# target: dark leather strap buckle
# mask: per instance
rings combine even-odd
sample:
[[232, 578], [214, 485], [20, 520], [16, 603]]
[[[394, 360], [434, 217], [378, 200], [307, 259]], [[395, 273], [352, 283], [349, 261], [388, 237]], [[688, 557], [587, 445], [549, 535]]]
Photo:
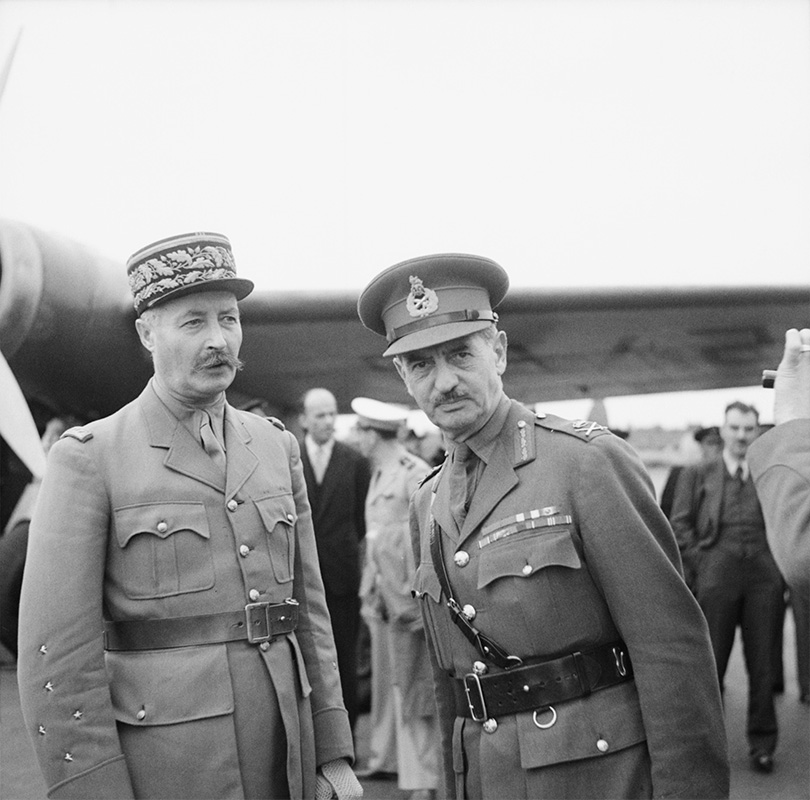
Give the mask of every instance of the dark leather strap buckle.
[[[245, 607], [247, 641], [252, 644], [258, 644], [269, 641], [275, 637], [280, 631], [275, 630], [274, 622], [284, 623], [293, 618], [297, 613], [298, 601], [289, 598], [283, 604], [290, 607], [289, 616], [283, 614], [279, 616], [275, 612], [271, 618], [270, 610], [277, 612], [280, 605], [267, 602], [248, 603]], [[289, 625], [283, 625], [284, 630], [289, 629]]]
[[[464, 688], [471, 717], [475, 722], [484, 722], [488, 717], [482, 686], [478, 675], [474, 673], [466, 673], [463, 679]], [[475, 700], [480, 703], [480, 712], [476, 711]]]

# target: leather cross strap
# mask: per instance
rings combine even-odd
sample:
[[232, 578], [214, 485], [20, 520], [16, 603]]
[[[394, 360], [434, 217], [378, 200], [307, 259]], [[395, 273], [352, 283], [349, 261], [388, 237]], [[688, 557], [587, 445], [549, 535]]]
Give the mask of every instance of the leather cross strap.
[[104, 649], [114, 651], [130, 651], [172, 648], [245, 640], [253, 644], [268, 642], [281, 635], [293, 632], [297, 628], [299, 602], [289, 597], [284, 603], [272, 604], [266, 602], [250, 603], [241, 611], [183, 617], [141, 620], [104, 621]]
[[430, 551], [436, 573], [452, 619], [461, 632], [476, 649], [482, 658], [491, 660], [495, 665], [505, 669], [512, 668], [523, 663], [519, 657], [510, 655], [499, 645], [476, 628], [464, 614], [461, 607], [454, 597], [449, 581], [444, 560], [441, 539], [441, 530], [431, 513], [429, 535]]
[[623, 642], [617, 641], [583, 652], [576, 652], [556, 659], [514, 668], [503, 672], [480, 675], [473, 672], [453, 681], [456, 715], [482, 722], [488, 719], [521, 712], [542, 710], [552, 704], [583, 697], [591, 693], [633, 679], [633, 671], [628, 652]]

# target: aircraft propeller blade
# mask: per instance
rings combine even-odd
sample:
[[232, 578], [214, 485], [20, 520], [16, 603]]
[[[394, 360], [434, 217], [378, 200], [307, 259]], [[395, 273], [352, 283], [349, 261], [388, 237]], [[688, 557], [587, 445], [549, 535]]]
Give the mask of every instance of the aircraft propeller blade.
[[37, 479], [44, 475], [46, 460], [45, 454], [37, 428], [21, 389], [5, 357], [0, 352], [0, 435]]

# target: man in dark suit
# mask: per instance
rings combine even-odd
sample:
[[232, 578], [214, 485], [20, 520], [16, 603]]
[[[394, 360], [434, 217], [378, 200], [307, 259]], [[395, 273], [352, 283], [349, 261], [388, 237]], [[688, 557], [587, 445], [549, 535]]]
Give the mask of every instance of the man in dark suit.
[[714, 460], [685, 468], [677, 485], [672, 514], [672, 525], [681, 550], [685, 569], [694, 575], [694, 591], [708, 622], [721, 687], [738, 626], [742, 630], [743, 649], [749, 682], [749, 699], [747, 731], [752, 767], [759, 772], [771, 773], [777, 737], [777, 722], [773, 696], [773, 657], [783, 612], [783, 580], [768, 546], [764, 518], [746, 459], [748, 448], [759, 433], [758, 412], [751, 406], [735, 401], [727, 407], [721, 433], [724, 444], [723, 453]]
[[370, 481], [370, 470], [367, 460], [349, 446], [335, 440], [333, 431], [338, 407], [332, 393], [322, 387], [308, 390], [302, 398], [300, 423], [305, 432], [302, 458], [309, 499], [312, 509], [317, 548], [336, 648], [344, 701], [353, 728], [357, 715], [357, 643], [360, 615], [359, 587], [360, 583], [360, 543], [365, 535], [365, 501]]

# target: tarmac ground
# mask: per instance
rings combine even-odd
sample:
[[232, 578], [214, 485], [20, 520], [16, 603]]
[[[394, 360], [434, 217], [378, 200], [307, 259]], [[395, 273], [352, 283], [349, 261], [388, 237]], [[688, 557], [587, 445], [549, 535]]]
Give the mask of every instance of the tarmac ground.
[[[796, 676], [794, 627], [792, 615], [789, 610], [786, 616], [784, 638], [784, 662], [785, 692], [776, 697], [780, 734], [773, 773], [767, 775], [752, 771], [749, 765], [745, 733], [745, 721], [747, 702], [747, 683], [738, 634], [726, 676], [725, 711], [731, 762], [731, 800], [810, 800], [810, 706], [799, 703]], [[0, 672], [0, 800], [45, 800], [45, 788], [23, 725], [17, 690], [16, 666], [8, 653], [4, 652]], [[398, 789], [395, 780], [364, 780], [364, 800], [407, 800], [409, 793]], [[367, 714], [358, 721], [356, 733], [357, 767], [361, 770], [365, 765], [369, 750], [369, 727]]]

